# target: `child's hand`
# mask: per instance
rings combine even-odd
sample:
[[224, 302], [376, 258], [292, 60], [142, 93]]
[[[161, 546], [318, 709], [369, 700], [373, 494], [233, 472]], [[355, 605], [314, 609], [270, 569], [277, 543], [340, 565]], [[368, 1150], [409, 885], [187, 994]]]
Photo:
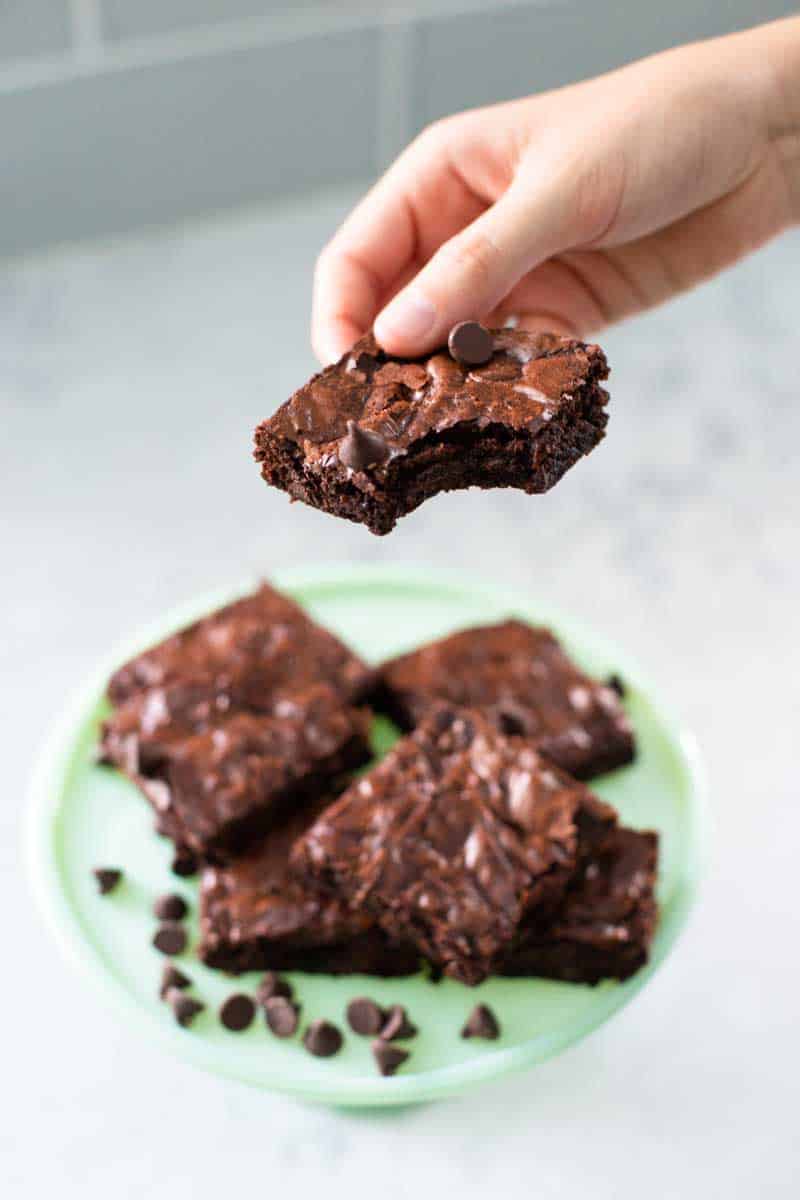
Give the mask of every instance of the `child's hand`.
[[745, 33], [668, 52], [587, 83], [446, 119], [426, 129], [397, 160], [346, 221], [318, 259], [311, 335], [322, 360], [335, 359], [374, 323], [377, 339], [391, 354], [415, 355], [443, 343], [454, 322], [480, 317], [493, 326], [515, 316], [523, 326], [583, 334], [669, 298], [733, 262], [800, 218], [800, 19], [791, 19]]

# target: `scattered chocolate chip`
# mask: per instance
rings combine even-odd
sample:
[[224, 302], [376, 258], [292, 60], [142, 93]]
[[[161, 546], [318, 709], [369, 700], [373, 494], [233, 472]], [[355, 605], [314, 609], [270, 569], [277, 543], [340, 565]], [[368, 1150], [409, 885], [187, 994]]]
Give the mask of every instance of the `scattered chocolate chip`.
[[272, 1033], [279, 1037], [284, 1038], [292, 1036], [296, 1031], [299, 1020], [298, 1008], [287, 997], [276, 995], [269, 998], [264, 1005], [265, 1016], [267, 1024]]
[[337, 1053], [341, 1048], [343, 1040], [340, 1030], [333, 1024], [323, 1019], [318, 1019], [310, 1023], [303, 1036], [303, 1043], [306, 1049], [312, 1054], [319, 1057], [329, 1057]]
[[224, 1001], [219, 1011], [219, 1017], [222, 1024], [228, 1029], [235, 1032], [243, 1031], [251, 1025], [255, 1015], [255, 1004], [251, 997], [241, 992], [230, 996]]
[[153, 945], [162, 953], [168, 956], [180, 955], [187, 946], [187, 934], [183, 927], [175, 922], [164, 922], [158, 928], [153, 937]]
[[291, 1000], [293, 996], [293, 989], [291, 983], [281, 978], [275, 971], [267, 971], [261, 980], [256, 991], [256, 1002], [263, 1007], [270, 998], [281, 997]]
[[611, 689], [615, 691], [620, 698], [624, 698], [627, 691], [626, 686], [620, 676], [615, 673], [607, 679], [607, 684]]
[[338, 452], [340, 461], [346, 466], [355, 471], [362, 471], [368, 466], [384, 462], [389, 456], [388, 446], [378, 434], [362, 429], [354, 420], [347, 420], [347, 434], [342, 440]]
[[494, 340], [491, 332], [476, 321], [465, 321], [453, 326], [448, 338], [448, 346], [451, 357], [463, 365], [481, 365], [489, 361], [494, 349]]
[[418, 1029], [409, 1019], [405, 1009], [402, 1005], [392, 1005], [386, 1015], [386, 1020], [380, 1031], [380, 1039], [387, 1042], [398, 1040], [405, 1040], [416, 1036]]
[[179, 894], [171, 893], [158, 897], [154, 904], [154, 914], [160, 921], [180, 921], [187, 915], [188, 906], [185, 900]]
[[165, 999], [169, 991], [174, 989], [181, 990], [191, 986], [191, 979], [180, 971], [171, 963], [164, 964], [160, 989], [160, 998]]
[[166, 1000], [171, 1006], [176, 1020], [180, 1025], [185, 1027], [191, 1024], [194, 1019], [205, 1007], [202, 1003], [187, 995], [179, 989], [170, 989], [166, 996]]
[[409, 1051], [387, 1043], [382, 1039], [378, 1039], [372, 1043], [372, 1052], [379, 1071], [382, 1076], [390, 1076], [395, 1074], [397, 1070], [410, 1056]]
[[189, 850], [178, 850], [175, 854], [171, 865], [171, 869], [174, 874], [181, 877], [189, 877], [195, 875], [198, 869], [198, 862], [195, 856]]
[[374, 1036], [378, 1034], [386, 1023], [388, 1014], [379, 1005], [369, 998], [365, 997], [357, 997], [349, 1002], [346, 1011], [346, 1018], [351, 1029], [356, 1033], [362, 1036]]
[[122, 871], [116, 868], [95, 868], [93, 872], [98, 888], [100, 894], [104, 895], [113, 891], [120, 882], [122, 878]]
[[500, 1035], [500, 1026], [492, 1010], [487, 1005], [477, 1005], [470, 1014], [461, 1032], [462, 1038], [476, 1037], [495, 1041]]

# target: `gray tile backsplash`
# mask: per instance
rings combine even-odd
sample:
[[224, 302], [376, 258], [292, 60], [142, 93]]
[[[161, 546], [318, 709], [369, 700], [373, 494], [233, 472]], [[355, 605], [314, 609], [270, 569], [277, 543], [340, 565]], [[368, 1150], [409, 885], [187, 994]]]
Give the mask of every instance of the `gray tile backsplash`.
[[56, 53], [68, 49], [70, 38], [70, 18], [68, 6], [69, 0], [0, 0], [0, 63], [13, 60]]
[[21, 88], [0, 98], [0, 145], [4, 148], [0, 254], [44, 243], [111, 232], [237, 204], [263, 201], [281, 193], [374, 171], [378, 75], [375, 31], [300, 38], [226, 53], [91, 74], [45, 87]]
[[441, 116], [466, 108], [541, 91], [604, 72], [648, 54], [703, 37], [727, 32], [798, 11], [794, 0], [670, 0], [670, 4], [658, 5], [645, 0], [573, 0], [543, 8], [527, 4], [463, 15], [457, 20], [432, 16], [417, 23], [411, 91], [414, 130]]
[[673, 44], [718, 33], [796, 11], [796, 0], [563, 0], [0, 0], [0, 255], [67, 239], [124, 230], [242, 203], [259, 203], [289, 191], [352, 176], [368, 176], [390, 161], [422, 125], [446, 113], [564, 84]]
[[174, 32], [180, 30], [267, 16], [275, 10], [285, 12], [300, 7], [319, 4], [319, 0], [98, 0], [102, 6], [103, 30], [110, 39], [116, 39]]

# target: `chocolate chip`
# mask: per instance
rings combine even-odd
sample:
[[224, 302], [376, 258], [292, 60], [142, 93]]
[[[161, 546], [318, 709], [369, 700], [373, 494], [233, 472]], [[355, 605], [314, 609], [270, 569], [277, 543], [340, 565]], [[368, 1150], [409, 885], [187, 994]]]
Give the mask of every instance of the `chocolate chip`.
[[250, 996], [242, 993], [230, 995], [224, 1002], [219, 1011], [219, 1017], [222, 1024], [228, 1029], [236, 1032], [243, 1031], [251, 1025], [255, 1015], [255, 1005]]
[[188, 911], [188, 906], [185, 900], [179, 894], [171, 893], [157, 898], [154, 904], [154, 913], [157, 918], [163, 921], [180, 921], [185, 917]]
[[384, 1041], [404, 1040], [416, 1036], [418, 1030], [408, 1018], [405, 1008], [400, 1005], [392, 1005], [386, 1015], [386, 1020], [380, 1031], [380, 1038]]
[[182, 953], [187, 944], [187, 934], [183, 927], [175, 922], [164, 922], [158, 928], [153, 937], [153, 945], [162, 953], [168, 956], [173, 956]]
[[488, 362], [492, 355], [494, 348], [494, 339], [490, 331], [477, 322], [473, 321], [464, 321], [454, 326], [449, 334], [448, 347], [451, 357], [463, 365], [480, 365]]
[[116, 868], [94, 868], [93, 874], [97, 883], [99, 893], [103, 895], [107, 894], [114, 890], [120, 882], [122, 878], [122, 871]]
[[382, 1076], [390, 1076], [395, 1074], [397, 1070], [410, 1056], [409, 1051], [389, 1044], [381, 1038], [372, 1043], [372, 1052], [379, 1071]]
[[196, 857], [189, 851], [184, 849], [177, 851], [173, 858], [171, 869], [174, 874], [183, 877], [189, 877], [195, 875], [198, 869], [198, 863]]
[[263, 1007], [270, 998], [281, 997], [291, 1000], [293, 996], [293, 989], [290, 983], [282, 978], [274, 971], [268, 971], [263, 977], [258, 986], [256, 993], [256, 1002]]
[[306, 1049], [312, 1054], [319, 1057], [329, 1057], [337, 1053], [341, 1048], [343, 1040], [340, 1030], [334, 1024], [322, 1019], [317, 1019], [310, 1024], [303, 1035], [303, 1043]]
[[160, 989], [160, 998], [165, 999], [169, 991], [174, 989], [181, 990], [191, 986], [191, 979], [181, 972], [171, 963], [164, 964]]
[[389, 456], [388, 446], [378, 434], [362, 429], [354, 420], [347, 420], [347, 432], [340, 444], [338, 454], [340, 461], [347, 467], [355, 471], [362, 471], [368, 466], [384, 462]]
[[299, 1013], [297, 1008], [290, 1000], [283, 996], [277, 995], [268, 999], [264, 1006], [266, 1021], [269, 1028], [276, 1036], [283, 1038], [292, 1036], [296, 1031], [299, 1020]]
[[386, 1023], [387, 1013], [372, 1000], [366, 997], [356, 997], [347, 1005], [346, 1016], [351, 1029], [356, 1033], [363, 1036], [376, 1036]]
[[624, 698], [626, 695], [627, 689], [623, 681], [620, 676], [615, 673], [607, 679], [607, 684], [620, 698]]
[[187, 995], [183, 991], [176, 989], [171, 989], [166, 996], [167, 1001], [171, 1006], [176, 1020], [180, 1025], [185, 1027], [191, 1024], [194, 1019], [205, 1007], [202, 1003]]
[[487, 1005], [477, 1005], [470, 1014], [461, 1032], [462, 1038], [476, 1037], [495, 1041], [500, 1035], [500, 1026], [492, 1010]]

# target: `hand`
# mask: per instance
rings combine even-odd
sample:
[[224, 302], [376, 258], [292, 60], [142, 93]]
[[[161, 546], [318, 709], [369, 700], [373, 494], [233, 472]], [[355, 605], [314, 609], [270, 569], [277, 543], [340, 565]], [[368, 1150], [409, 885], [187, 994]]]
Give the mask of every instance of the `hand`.
[[431, 125], [411, 144], [353, 212], [318, 258], [311, 329], [315, 351], [324, 362], [336, 358], [373, 324], [378, 342], [390, 353], [411, 357], [443, 344], [454, 322], [476, 317], [495, 327], [514, 317], [521, 326], [582, 335], [658, 303], [716, 273], [800, 218], [800, 17], [743, 33], [670, 51], [599, 78], [552, 92], [455, 116]]

